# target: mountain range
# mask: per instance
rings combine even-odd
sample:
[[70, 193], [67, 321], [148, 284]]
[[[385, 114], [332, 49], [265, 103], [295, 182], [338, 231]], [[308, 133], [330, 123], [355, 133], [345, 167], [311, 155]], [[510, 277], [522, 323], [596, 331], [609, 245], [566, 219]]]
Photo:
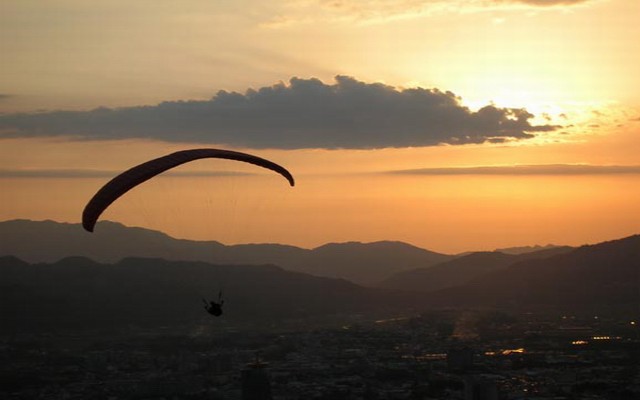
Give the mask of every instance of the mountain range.
[[399, 272], [381, 282], [379, 286], [387, 289], [410, 290], [418, 292], [429, 292], [465, 284], [482, 275], [504, 269], [518, 262], [531, 259], [543, 259], [558, 254], [564, 254], [574, 249], [565, 245], [564, 247], [554, 247], [528, 253], [508, 254], [496, 251], [492, 252], [475, 252], [425, 268], [421, 268]]
[[196, 241], [173, 238], [161, 232], [135, 227], [127, 227], [119, 223], [104, 221], [98, 223], [94, 233], [85, 232], [80, 224], [63, 223], [51, 221], [12, 220], [0, 222], [0, 255], [12, 255], [28, 262], [55, 262], [68, 256], [84, 256], [99, 262], [114, 263], [126, 257], [138, 257], [161, 258], [168, 260], [197, 261], [219, 264], [274, 264], [288, 270], [326, 277], [343, 278], [362, 285], [373, 286], [397, 272], [431, 266], [455, 257], [430, 251], [400, 242], [386, 241], [370, 243], [351, 242], [347, 243], [333, 243], [310, 249], [278, 244], [259, 244], [225, 245], [215, 241]]
[[428, 303], [432, 305], [463, 306], [474, 304], [478, 306], [523, 309], [534, 307], [543, 307], [560, 310], [576, 310], [637, 315], [640, 310], [640, 234], [625, 238], [581, 247], [545, 258], [534, 258], [517, 262], [505, 268], [477, 276], [466, 284], [430, 293]]
[[[245, 263], [208, 262], [189, 260], [167, 260], [156, 257], [124, 257], [114, 262], [96, 261], [82, 256], [64, 257], [63, 253], [84, 247], [82, 242], [69, 243], [76, 233], [54, 237], [45, 235], [44, 230], [30, 234], [28, 230], [6, 230], [8, 225], [23, 227], [29, 225], [19, 221], [1, 223], [0, 260], [0, 311], [5, 327], [17, 326], [100, 325], [118, 326], [124, 324], [170, 325], [191, 324], [209, 316], [201, 308], [201, 297], [214, 298], [221, 289], [228, 300], [224, 320], [280, 320], [354, 313], [409, 312], [437, 308], [498, 308], [514, 310], [566, 310], [584, 313], [605, 312], [637, 316], [640, 309], [640, 235], [576, 248], [554, 247], [523, 254], [506, 254], [498, 252], [478, 252], [455, 258], [451, 256], [429, 266], [400, 271], [381, 280], [378, 288], [364, 286], [341, 278], [316, 276], [263, 262]], [[351, 243], [327, 245], [307, 252], [319, 256], [313, 263], [300, 269], [324, 268], [336, 272], [335, 259], [347, 266], [358, 261], [360, 272], [380, 260], [391, 263], [400, 258], [393, 254], [396, 249], [410, 249], [415, 259], [404, 254], [404, 260], [414, 260], [425, 254], [417, 248], [394, 242], [381, 242], [372, 244]], [[151, 237], [176, 246], [178, 256], [190, 246], [201, 252], [202, 242], [178, 241], [160, 233], [106, 222], [104, 231], [111, 227], [122, 236], [101, 238], [101, 244], [89, 249], [105, 257], [121, 254], [128, 249], [142, 249], [149, 253], [153, 250]], [[215, 255], [259, 258], [306, 251], [298, 248], [278, 245], [218, 246], [225, 250]], [[54, 226], [53, 232], [63, 229], [76, 230], [75, 225], [43, 222]], [[124, 248], [111, 252], [106, 243], [115, 247], [119, 240]], [[29, 255], [29, 249], [33, 249], [32, 259], [21, 260], [21, 253]], [[33, 261], [59, 256], [63, 257], [52, 262]], [[134, 237], [147, 239], [139, 244], [130, 241]]]
[[[417, 302], [407, 295], [362, 287], [342, 279], [323, 278], [301, 273], [291, 272], [272, 265], [217, 265], [192, 261], [173, 261], [145, 258], [127, 258], [113, 264], [99, 263], [84, 257], [68, 257], [53, 263], [30, 264], [12, 256], [0, 257], [0, 313], [3, 323], [0, 330], [101, 328], [131, 326], [192, 326], [213, 321], [217, 323], [254, 323], [313, 318], [313, 317], [378, 311], [392, 308], [396, 310], [404, 309]], [[225, 300], [223, 318], [216, 320], [204, 311], [202, 300], [217, 300], [220, 292]]]

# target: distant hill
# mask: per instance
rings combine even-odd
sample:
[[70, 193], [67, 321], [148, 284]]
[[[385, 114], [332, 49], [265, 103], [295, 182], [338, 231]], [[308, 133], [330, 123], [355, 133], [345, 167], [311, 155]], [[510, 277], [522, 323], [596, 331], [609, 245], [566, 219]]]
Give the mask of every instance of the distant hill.
[[[410, 310], [446, 308], [504, 308], [519, 311], [534, 309], [571, 312], [637, 315], [640, 305], [640, 234], [623, 239], [586, 246], [546, 257], [532, 257], [511, 263], [518, 256], [495, 253], [481, 253], [451, 262], [450, 266], [473, 269], [474, 262], [484, 261], [488, 270], [460, 285], [423, 294], [363, 287], [341, 279], [324, 278], [290, 271], [271, 265], [219, 265], [190, 261], [170, 261], [146, 258], [127, 258], [113, 264], [99, 263], [84, 257], [68, 257], [53, 263], [30, 264], [13, 256], [0, 257], [0, 331], [123, 327], [128, 326], [191, 326], [199, 324], [226, 324], [252, 321], [276, 324], [280, 321], [356, 313], [400, 312]], [[213, 320], [202, 310], [201, 297], [213, 298], [222, 289], [226, 298], [224, 319]]]
[[[374, 285], [397, 272], [422, 267], [428, 267], [453, 258], [453, 256], [445, 255], [425, 250], [402, 242], [382, 241], [381, 242], [365, 243], [353, 242], [328, 244], [311, 250], [304, 262], [300, 264], [305, 266], [301, 270], [312, 274], [340, 278], [344, 278], [363, 285]], [[283, 261], [280, 265], [287, 267], [287, 262]]]
[[429, 292], [459, 285], [466, 283], [472, 279], [485, 273], [505, 268], [513, 263], [517, 260], [517, 256], [496, 252], [475, 252], [456, 259], [444, 262], [428, 268], [421, 268], [398, 273], [384, 280], [379, 286], [384, 288], [424, 292]]
[[384, 308], [406, 306], [407, 297], [360, 286], [344, 280], [316, 277], [306, 274], [286, 271], [276, 266], [216, 265], [199, 262], [167, 261], [158, 259], [128, 258], [114, 264], [102, 264], [83, 257], [69, 257], [52, 264], [28, 264], [14, 257], [0, 257], [0, 315], [5, 329], [87, 328], [125, 326], [132, 324], [139, 326], [178, 326], [182, 324], [192, 325], [213, 319], [203, 309], [202, 298], [214, 299], [222, 289], [225, 299], [223, 322], [272, 321], [286, 319], [370, 311]]
[[554, 255], [568, 252], [573, 249], [569, 247], [554, 247], [548, 249], [516, 255], [497, 252], [476, 252], [426, 268], [422, 268], [400, 272], [388, 278], [380, 283], [379, 287], [390, 289], [405, 290], [421, 292], [429, 292], [462, 285], [484, 274], [504, 269], [515, 263], [529, 259], [544, 258]]
[[507, 254], [515, 254], [513, 255], [523, 254], [542, 251], [545, 250], [549, 250], [560, 247], [567, 247], [565, 246], [559, 246], [550, 244], [543, 246], [539, 245], [529, 246], [524, 246], [504, 248], [499, 248], [494, 250], [495, 252], [499, 252]]
[[445, 305], [450, 306], [475, 306], [524, 308], [541, 307], [557, 309], [588, 310], [604, 310], [608, 312], [624, 312], [637, 314], [640, 308], [640, 234], [622, 239], [583, 246], [568, 252], [545, 258], [538, 258], [521, 261], [499, 270], [484, 274], [463, 285], [434, 293], [429, 296], [429, 303], [433, 306]]
[[12, 220], [0, 222], [0, 255], [12, 255], [29, 262], [53, 262], [69, 256], [83, 256], [102, 262], [113, 263], [127, 257], [140, 257], [161, 258], [169, 260], [199, 261], [220, 264], [276, 264], [288, 270], [308, 273], [318, 276], [343, 278], [362, 285], [374, 285], [397, 272], [434, 265], [454, 257], [418, 248], [402, 242], [351, 243], [329, 244], [311, 250], [279, 244], [251, 244], [227, 246], [215, 241], [196, 241], [176, 239], [157, 231], [134, 227], [127, 227], [121, 224], [107, 221], [99, 222], [93, 234], [85, 232], [80, 225], [47, 221]]

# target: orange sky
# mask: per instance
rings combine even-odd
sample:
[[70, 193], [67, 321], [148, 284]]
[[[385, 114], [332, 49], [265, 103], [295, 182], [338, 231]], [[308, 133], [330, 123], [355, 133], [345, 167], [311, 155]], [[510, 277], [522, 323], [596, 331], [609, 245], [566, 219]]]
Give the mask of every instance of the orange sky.
[[[213, 239], [226, 243], [278, 242], [310, 247], [337, 241], [401, 240], [436, 251], [452, 252], [549, 243], [579, 245], [640, 233], [640, 168], [640, 81], [636, 69], [640, 62], [639, 27], [640, 3], [623, 0], [584, 0], [568, 6], [561, 1], [335, 1], [214, 2], [193, 0], [181, 2], [116, 1], [101, 5], [73, 0], [56, 0], [45, 3], [28, 1], [0, 4], [0, 50], [3, 55], [0, 77], [0, 220], [24, 218], [78, 222], [84, 202], [111, 176], [144, 160], [186, 147], [219, 146], [255, 153], [284, 165], [297, 177], [295, 189], [253, 167], [208, 160], [183, 167], [180, 171], [240, 171], [251, 175], [202, 178], [175, 176], [148, 183], [123, 197], [103, 218], [164, 231], [180, 238]], [[312, 118], [296, 120], [292, 136], [268, 141], [283, 125], [265, 126], [264, 145], [241, 137], [262, 126], [244, 118], [248, 128], [224, 139], [185, 130], [175, 137], [153, 135], [164, 125], [82, 125], [56, 117], [56, 129], [33, 123], [44, 110], [75, 110], [81, 118], [96, 107], [134, 107], [146, 105], [161, 118], [163, 109], [153, 106], [164, 101], [204, 101], [215, 99], [219, 89], [236, 92], [271, 87], [281, 81], [285, 93], [304, 93], [311, 107], [323, 103], [311, 92], [295, 92], [291, 77], [302, 77], [300, 91], [311, 86], [311, 78], [319, 79], [318, 88], [347, 91], [333, 78], [338, 75], [352, 77], [366, 92], [352, 92], [354, 130], [315, 125]], [[455, 117], [427, 135], [441, 135], [444, 144], [408, 132], [420, 123], [420, 113], [404, 115], [410, 87], [453, 92], [458, 98]], [[521, 125], [533, 135], [530, 139], [507, 132], [503, 143], [489, 143], [490, 133], [479, 143], [455, 144], [456, 130], [474, 129], [481, 122], [473, 113], [490, 104], [499, 109], [522, 108], [535, 115]], [[372, 98], [388, 109], [397, 102], [399, 112], [387, 130], [377, 122], [364, 129], [357, 125], [367, 113], [356, 107], [359, 101], [371, 108]], [[525, 173], [513, 166], [555, 166]], [[230, 126], [208, 126], [212, 134], [228, 133]], [[588, 170], [568, 172], [567, 165], [591, 166]], [[298, 100], [295, 113], [304, 114], [304, 104]], [[297, 142], [296, 131], [309, 135]], [[24, 113], [19, 126], [14, 112]], [[117, 140], [110, 140], [109, 129], [117, 133]], [[502, 167], [492, 172], [478, 167]], [[472, 168], [463, 174], [454, 168]]]

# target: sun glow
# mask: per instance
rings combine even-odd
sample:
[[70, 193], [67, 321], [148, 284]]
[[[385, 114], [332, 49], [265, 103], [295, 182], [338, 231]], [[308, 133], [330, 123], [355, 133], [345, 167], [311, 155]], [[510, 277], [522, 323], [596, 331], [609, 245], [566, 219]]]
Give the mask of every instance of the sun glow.
[[548, 112], [550, 107], [558, 107], [559, 100], [566, 99], [566, 91], [562, 87], [566, 85], [557, 77], [551, 77], [536, 71], [528, 71], [519, 65], [504, 65], [497, 61], [482, 66], [472, 81], [467, 83], [471, 90], [465, 92], [465, 102], [472, 102], [478, 105], [489, 102], [501, 107], [518, 108], [524, 108], [533, 113]]

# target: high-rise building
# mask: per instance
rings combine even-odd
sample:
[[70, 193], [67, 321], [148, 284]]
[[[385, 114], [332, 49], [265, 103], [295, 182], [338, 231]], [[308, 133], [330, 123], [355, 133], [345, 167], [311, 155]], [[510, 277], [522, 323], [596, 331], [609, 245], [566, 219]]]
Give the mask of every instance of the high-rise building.
[[464, 372], [469, 370], [473, 368], [474, 364], [474, 350], [466, 346], [460, 347], [451, 347], [447, 353], [447, 367], [449, 371], [454, 372]]
[[269, 364], [261, 362], [257, 356], [255, 362], [247, 364], [247, 366], [241, 371], [242, 400], [272, 400], [270, 382], [267, 369], [268, 365]]
[[481, 376], [469, 376], [465, 378], [464, 385], [464, 400], [499, 400], [499, 391], [496, 382], [492, 379]]

